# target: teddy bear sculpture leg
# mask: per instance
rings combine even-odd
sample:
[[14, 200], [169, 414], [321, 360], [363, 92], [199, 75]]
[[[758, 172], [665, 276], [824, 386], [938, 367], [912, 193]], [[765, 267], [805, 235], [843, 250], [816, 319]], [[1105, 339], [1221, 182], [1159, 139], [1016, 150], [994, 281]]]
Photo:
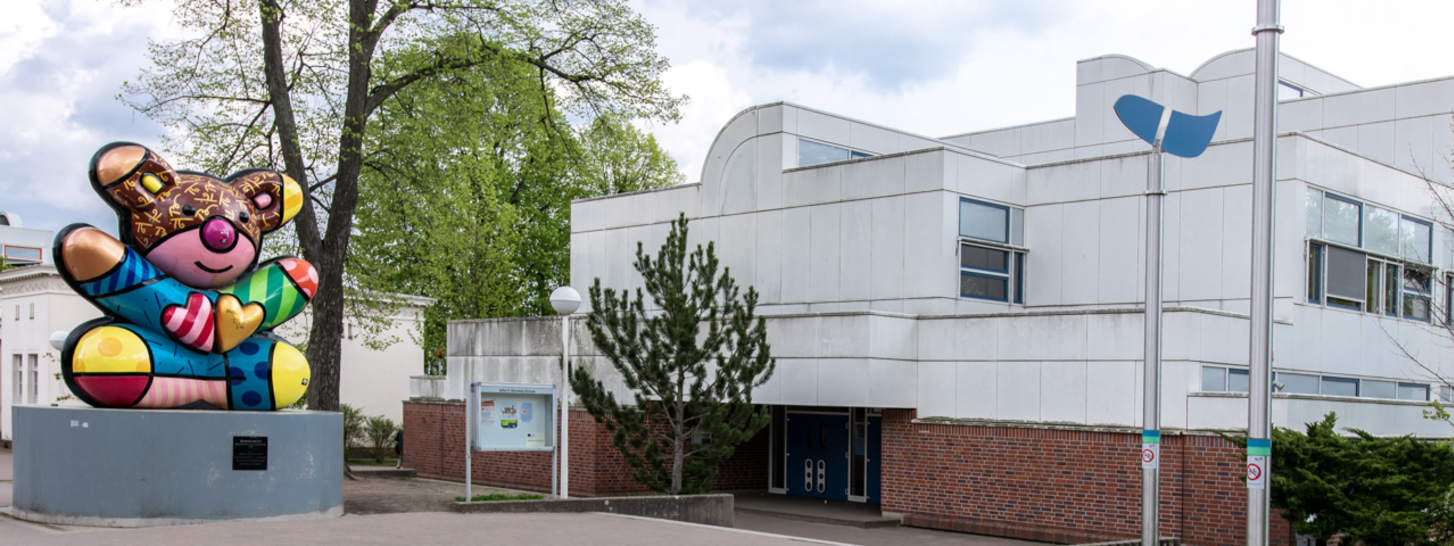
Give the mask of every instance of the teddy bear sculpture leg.
[[202, 401], [222, 409], [249, 410], [272, 410], [289, 406], [301, 398], [311, 375], [306, 360], [296, 348], [276, 338], [260, 335], [249, 338], [225, 354], [203, 353], [191, 350], [158, 333], [134, 325], [99, 319], [80, 326], [74, 344], [69, 343], [62, 359], [64, 375], [72, 391], [84, 401], [98, 407], [133, 408], [174, 408]]

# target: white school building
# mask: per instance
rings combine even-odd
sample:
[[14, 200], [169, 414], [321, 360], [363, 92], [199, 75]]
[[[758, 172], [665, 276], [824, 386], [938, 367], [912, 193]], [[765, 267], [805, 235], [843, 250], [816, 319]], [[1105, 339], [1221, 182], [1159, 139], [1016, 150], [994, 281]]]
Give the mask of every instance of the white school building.
[[[1120, 124], [1111, 106], [1121, 95], [1136, 94], [1190, 115], [1223, 114], [1210, 148], [1198, 158], [1165, 157], [1164, 333], [1161, 411], [1167, 465], [1189, 460], [1184, 476], [1199, 476], [1198, 460], [1228, 462], [1216, 486], [1163, 485], [1163, 515], [1183, 518], [1161, 529], [1196, 544], [1240, 541], [1244, 506], [1235, 449], [1207, 431], [1233, 431], [1247, 427], [1252, 188], [1253, 50], [1219, 54], [1186, 76], [1117, 54], [1077, 63], [1075, 117], [934, 138], [789, 103], [755, 105], [728, 121], [715, 138], [698, 183], [579, 201], [572, 206], [571, 285], [584, 294], [597, 277], [605, 287], [634, 289], [642, 285], [631, 264], [638, 240], [651, 253], [664, 241], [669, 222], [686, 213], [692, 244], [710, 242], [735, 279], [758, 289], [778, 369], [753, 402], [774, 407], [775, 420], [761, 453], [752, 452], [763, 490], [877, 503], [909, 524], [1029, 537], [1034, 531], [1089, 538], [1138, 537], [1144, 281], [1145, 194], [1150, 147]], [[1366, 89], [1296, 58], [1282, 56], [1277, 146], [1274, 268], [1274, 424], [1296, 428], [1336, 410], [1341, 424], [1381, 435], [1452, 436], [1454, 427], [1421, 418], [1429, 401], [1451, 396], [1429, 370], [1448, 376], [1454, 364], [1448, 325], [1454, 234], [1426, 179], [1448, 184], [1454, 77]], [[414, 380], [415, 402], [463, 398], [464, 381], [557, 382], [558, 321], [501, 320], [452, 323], [447, 378]], [[1059, 487], [1097, 488], [1079, 472], [1106, 465], [1129, 484], [1103, 486], [1100, 518], [1040, 517], [1031, 505], [1054, 504]], [[981, 459], [1013, 439], [1069, 451], [1034, 455], [1008, 475]], [[603, 378], [612, 366], [594, 353], [582, 326], [571, 352]], [[1012, 492], [1023, 506], [1009, 510], [982, 499]], [[1075, 453], [1080, 445], [1108, 445], [1113, 455]], [[1071, 468], [1074, 476], [1050, 476], [1046, 468]]]

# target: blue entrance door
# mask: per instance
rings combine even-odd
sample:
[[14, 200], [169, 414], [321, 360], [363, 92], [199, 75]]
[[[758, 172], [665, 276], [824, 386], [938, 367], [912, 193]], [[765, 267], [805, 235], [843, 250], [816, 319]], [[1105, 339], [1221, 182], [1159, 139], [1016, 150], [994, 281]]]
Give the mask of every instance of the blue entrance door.
[[841, 500], [848, 500], [849, 474], [849, 443], [848, 414], [811, 413], [787, 412], [786, 436], [784, 444], [787, 449], [785, 469], [786, 490], [789, 494]]

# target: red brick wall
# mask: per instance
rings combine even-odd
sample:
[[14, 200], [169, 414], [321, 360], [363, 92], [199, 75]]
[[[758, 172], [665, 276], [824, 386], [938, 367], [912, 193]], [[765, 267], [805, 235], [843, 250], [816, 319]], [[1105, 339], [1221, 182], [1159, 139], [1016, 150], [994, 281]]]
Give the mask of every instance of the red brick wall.
[[[885, 410], [883, 421], [883, 511], [905, 514], [905, 524], [1053, 542], [1089, 542], [1139, 538], [1141, 501], [1140, 439], [1139, 434], [1001, 427], [913, 424], [913, 410]], [[1236, 446], [1216, 436], [1164, 435], [1161, 454], [1161, 533], [1198, 546], [1243, 544], [1245, 535], [1246, 487], [1238, 478], [1245, 472]], [[1272, 544], [1293, 545], [1290, 525], [1275, 513], [1272, 518]]]
[[[464, 473], [464, 405], [457, 403], [428, 403], [404, 402], [405, 466], [417, 470], [418, 476], [462, 482]], [[635, 482], [624, 458], [611, 442], [611, 434], [585, 411], [572, 411], [570, 417], [570, 493], [574, 496], [605, 496], [647, 492], [646, 488]], [[477, 484], [546, 492], [550, 489], [551, 461], [550, 452], [474, 452], [471, 461], [471, 481]], [[768, 437], [765, 431], [739, 446], [733, 457], [723, 464], [715, 483], [717, 490], [749, 490], [764, 489], [767, 482]]]

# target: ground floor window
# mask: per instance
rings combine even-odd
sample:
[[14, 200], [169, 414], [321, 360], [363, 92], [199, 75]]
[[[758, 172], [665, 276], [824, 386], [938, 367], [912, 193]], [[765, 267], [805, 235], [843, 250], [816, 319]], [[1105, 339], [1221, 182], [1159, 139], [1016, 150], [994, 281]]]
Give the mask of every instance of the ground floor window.
[[[1430, 400], [1431, 388], [1429, 384], [1398, 381], [1389, 379], [1367, 379], [1303, 373], [1273, 372], [1273, 392], [1293, 394], [1306, 394], [1368, 398], [1425, 401]], [[1250, 377], [1248, 369], [1222, 366], [1201, 366], [1201, 392], [1249, 392]]]

